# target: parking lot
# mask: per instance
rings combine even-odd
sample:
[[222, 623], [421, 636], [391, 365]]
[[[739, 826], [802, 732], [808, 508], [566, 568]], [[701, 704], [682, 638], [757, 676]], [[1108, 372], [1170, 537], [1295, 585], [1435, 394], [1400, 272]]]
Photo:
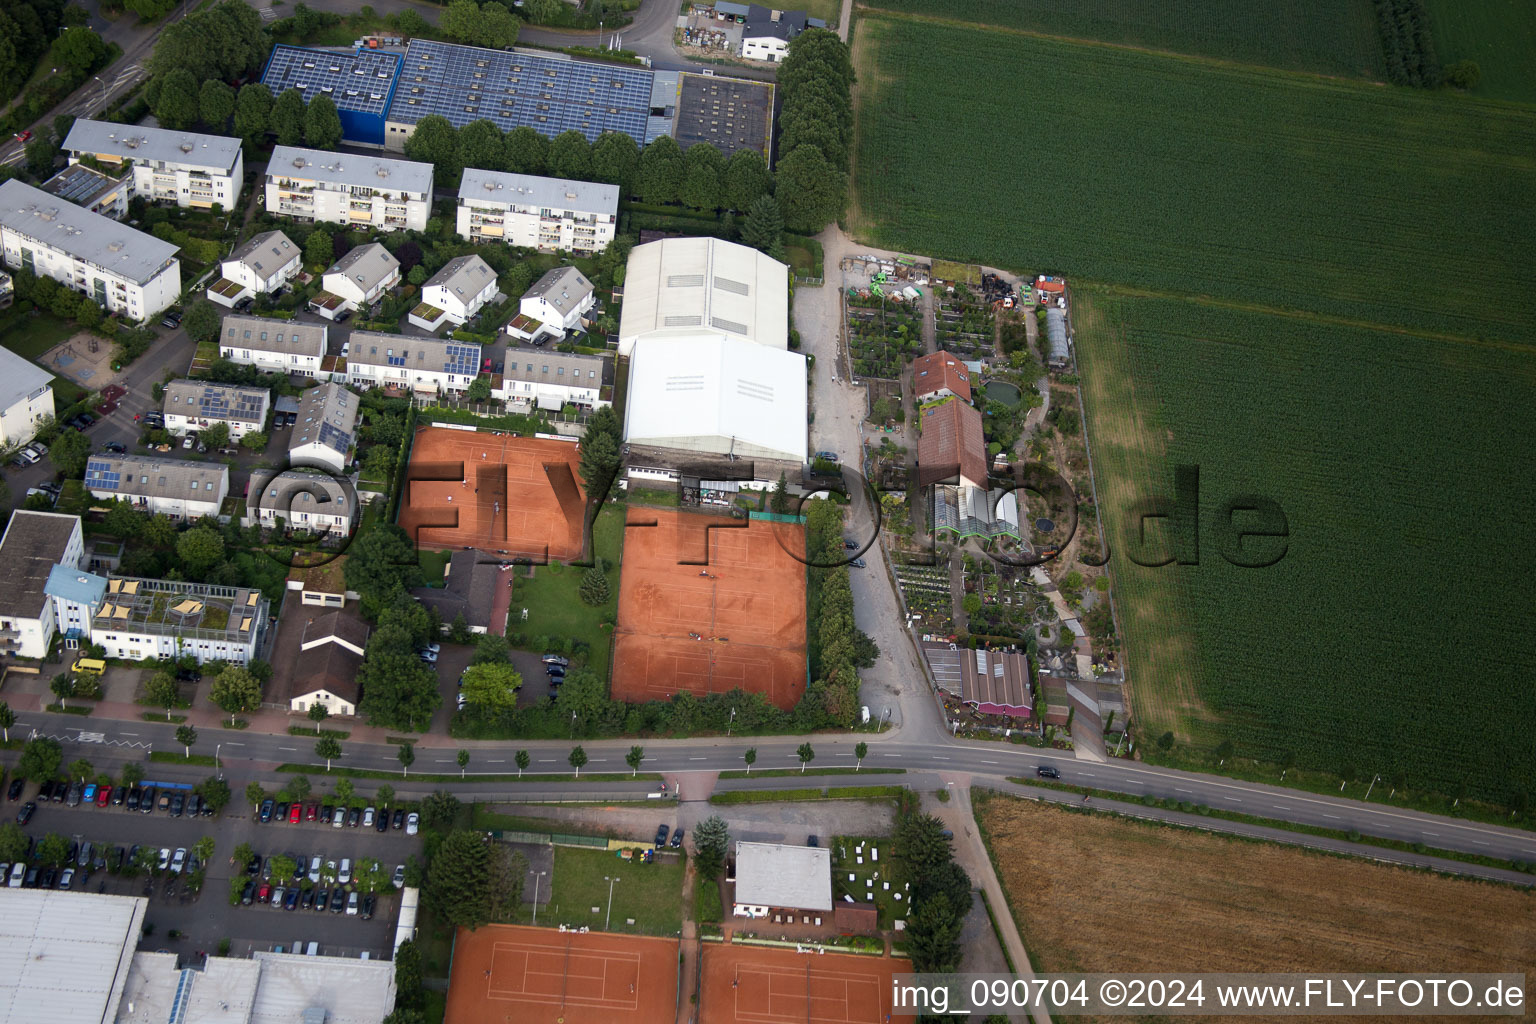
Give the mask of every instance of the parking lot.
[[[363, 951], [386, 959], [391, 952], [400, 899], [385, 885], [370, 920], [328, 910], [282, 909], [269, 905], [229, 906], [230, 878], [245, 874], [245, 866], [231, 863], [232, 852], [244, 842], [263, 858], [278, 855], [329, 860], [351, 859], [354, 872], [360, 857], [379, 861], [385, 875], [390, 875], [413, 854], [420, 858], [421, 839], [393, 829], [387, 832], [311, 822], [262, 824], [243, 814], [191, 818], [127, 811], [125, 806], [94, 807], [40, 804], [25, 831], [38, 840], [52, 832], [77, 840], [129, 848], [136, 844], [159, 849], [191, 848], [203, 836], [213, 836], [216, 846], [200, 893], [189, 893], [181, 879], [166, 872], [154, 878], [118, 876], [104, 870], [92, 873], [77, 888], [150, 898], [141, 949], [164, 949], [188, 956], [217, 950], [220, 940], [229, 938], [233, 955], [300, 942], [317, 942], [322, 954], [358, 956]], [[22, 804], [21, 800], [4, 804], [10, 821]], [[33, 800], [38, 787], [28, 783], [23, 800]]]

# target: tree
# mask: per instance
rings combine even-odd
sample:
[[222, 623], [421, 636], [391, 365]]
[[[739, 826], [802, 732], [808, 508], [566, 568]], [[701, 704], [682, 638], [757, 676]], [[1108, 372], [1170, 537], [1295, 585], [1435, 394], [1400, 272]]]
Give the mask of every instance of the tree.
[[782, 515], [788, 514], [790, 507], [790, 501], [787, 486], [787, 479], [785, 473], [781, 471], [781, 475], [774, 488], [770, 501], [770, 508], [775, 514]]
[[[360, 593], [363, 615], [371, 618], [378, 617], [393, 595], [422, 583], [422, 575], [412, 540], [397, 526], [390, 524], [359, 532], [348, 549], [344, 567], [344, 579], [347, 587]], [[369, 699], [364, 691], [364, 704]]]
[[415, 759], [413, 745], [409, 743], [401, 743], [397, 752], [397, 757], [402, 765], [402, 772], [403, 776], [408, 776], [408, 769]]
[[342, 128], [336, 106], [329, 96], [322, 94], [309, 101], [305, 121], [305, 142], [310, 147], [325, 150], [333, 149], [342, 139]]
[[[57, 149], [51, 138], [44, 136], [34, 139], [26, 144], [24, 150], [27, 169], [37, 178], [44, 179], [52, 175], [57, 154]], [[72, 303], [76, 301], [76, 293], [67, 289], [61, 289], [57, 292], [58, 300]], [[71, 316], [73, 311], [59, 314], [56, 305], [53, 309], [56, 315]]]
[[421, 822], [424, 827], [439, 831], [444, 831], [451, 827], [459, 812], [461, 804], [457, 797], [446, 791], [438, 790], [428, 795], [421, 803]]
[[694, 828], [694, 843], [696, 850], [696, 868], [706, 880], [713, 881], [717, 878], [722, 867], [729, 848], [729, 833], [727, 824], [723, 818], [716, 814], [703, 819]]
[[668, 136], [661, 136], [645, 147], [640, 156], [638, 183], [637, 190], [642, 200], [648, 203], [672, 203], [677, 201], [681, 193], [686, 170], [682, 152], [675, 140]]
[[340, 803], [345, 804], [349, 803], [355, 794], [355, 788], [353, 783], [350, 778], [343, 777], [337, 781], [334, 792], [336, 800]]
[[376, 792], [376, 799], [380, 806], [387, 806], [391, 804], [395, 796], [395, 792], [392, 786], [385, 784], [381, 784]]
[[1229, 740], [1224, 739], [1217, 747], [1215, 751], [1219, 764], [1223, 764], [1226, 759], [1232, 757], [1234, 750], [1233, 743]]
[[470, 752], [465, 749], [461, 749], [457, 752], [456, 761], [461, 770], [461, 780], [465, 777], [467, 766], [470, 760]]
[[205, 299], [199, 299], [191, 304], [187, 310], [181, 325], [191, 339], [197, 343], [211, 342], [217, 338], [221, 327], [221, 318], [219, 310], [212, 303]]
[[212, 836], [201, 836], [193, 845], [191, 852], [202, 864], [206, 865], [211, 861], [216, 847], [215, 841]]
[[579, 774], [580, 768], [586, 764], [588, 760], [586, 753], [582, 747], [579, 745], [572, 749], [568, 757], [568, 761], [573, 768], [575, 773], [575, 777], [579, 778]]
[[44, 737], [28, 740], [16, 767], [16, 773], [20, 776], [37, 782], [53, 780], [58, 776], [62, 762], [62, 746], [58, 741]]
[[95, 773], [91, 762], [84, 758], [77, 758], [68, 765], [70, 776], [82, 782], [86, 781]]
[[306, 119], [306, 111], [302, 95], [297, 89], [291, 88], [278, 95], [270, 111], [269, 118], [269, 129], [275, 133], [278, 144], [288, 146], [296, 146], [302, 143]]
[[694, 209], [709, 212], [717, 210], [722, 204], [722, 180], [726, 167], [725, 159], [715, 146], [701, 142], [690, 146], [684, 155], [685, 173], [680, 197], [685, 205]]
[[294, 878], [298, 870], [298, 866], [296, 860], [285, 855], [278, 854], [271, 857], [269, 863], [273, 880], [281, 882]]
[[159, 80], [159, 90], [153, 105], [155, 116], [162, 127], [178, 130], [189, 128], [198, 120], [200, 112], [200, 92], [198, 82], [190, 70], [179, 68], [168, 73]]
[[773, 188], [773, 177], [762, 155], [755, 149], [743, 148], [732, 154], [727, 164], [723, 179], [723, 196], [726, 206], [737, 211], [746, 212], [759, 197], [770, 195]]
[[84, 434], [67, 428], [58, 435], [49, 451], [49, 457], [55, 466], [68, 477], [81, 477], [91, 449], [90, 439]]
[[[205, 805], [211, 809], [214, 814], [220, 813], [229, 802], [232, 796], [231, 791], [227, 782], [216, 777], [202, 780], [195, 788], [201, 797]], [[125, 785], [127, 783], [125, 770]]]
[[471, 664], [462, 675], [462, 690], [466, 703], [475, 713], [484, 717], [495, 717], [515, 709], [518, 691], [523, 681], [520, 673], [508, 662]]
[[776, 170], [775, 196], [779, 203], [787, 227], [808, 234], [817, 234], [828, 223], [841, 216], [846, 197], [846, 174], [828, 163], [825, 156], [815, 146], [799, 146], [779, 160]]
[[542, 24], [550, 22], [557, 18], [561, 9], [561, 0], [524, 0], [522, 11], [530, 22], [536, 24]]
[[261, 18], [253, 8], [239, 0], [224, 0], [214, 6], [169, 23], [160, 34], [149, 63], [149, 70], [158, 76], [174, 69], [185, 69], [199, 82], [215, 78], [230, 81], [258, 76], [270, 48], [264, 37]]
[[749, 747], [743, 754], [744, 761], [747, 766], [747, 774], [750, 775], [751, 769], [757, 758], [757, 752], [755, 747]]
[[234, 89], [222, 81], [213, 79], [203, 82], [199, 95], [199, 114], [201, 122], [216, 131], [223, 131], [230, 118], [234, 113], [238, 101]]
[[208, 525], [201, 525], [184, 533], [177, 539], [176, 550], [178, 559], [186, 574], [195, 579], [204, 578], [213, 567], [223, 561], [225, 553], [223, 537], [218, 531]]
[[190, 747], [196, 743], [198, 737], [195, 727], [183, 724], [177, 728], [175, 734], [176, 741], [184, 747], [184, 753], [187, 759], [190, 760]]
[[3, 739], [8, 745], [9, 737], [8, 732], [10, 727], [14, 725], [16, 720], [16, 714], [7, 702], [0, 702], [0, 732], [3, 732]]
[[253, 146], [263, 139], [269, 128], [269, 121], [274, 101], [270, 89], [260, 82], [252, 82], [241, 88], [236, 99], [233, 128], [235, 134], [248, 144]]
[[1167, 731], [1157, 738], [1157, 745], [1160, 750], [1165, 751], [1170, 750], [1174, 743], [1175, 739], [1174, 735], [1171, 731]]
[[491, 393], [491, 387], [489, 379], [482, 375], [476, 377], [465, 391], [465, 400], [472, 402], [483, 402], [489, 400]]
[[57, 60], [68, 67], [78, 76], [83, 76], [98, 66], [108, 53], [107, 45], [97, 33], [86, 27], [73, 27], [64, 29], [52, 49]]
[[230, 715], [232, 724], [236, 714], [254, 709], [260, 705], [262, 694], [261, 685], [247, 669], [231, 664], [221, 671], [210, 687], [209, 695], [214, 704]]
[[579, 596], [583, 603], [592, 606], [600, 605], [608, 601], [610, 594], [609, 580], [600, 566], [595, 565], [584, 572], [578, 590]]
[[528, 750], [519, 749], [515, 755], [515, 760], [518, 770], [519, 778], [521, 778], [523, 773], [532, 761]]
[[142, 782], [145, 774], [143, 766], [139, 763], [131, 762], [123, 767], [121, 774], [122, 785], [131, 787]]
[[804, 743], [798, 747], [797, 754], [802, 766], [802, 773], [804, 773], [806, 766], [813, 760], [815, 755], [812, 746], [808, 743]]
[[320, 270], [330, 265], [332, 258], [332, 237], [329, 232], [323, 229], [315, 229], [304, 243], [304, 261], [306, 265], [315, 270]]
[[529, 126], [519, 126], [506, 134], [504, 142], [504, 167], [514, 173], [535, 174], [542, 175], [546, 170], [550, 140]]
[[208, 447], [216, 450], [228, 446], [230, 431], [227, 423], [220, 421], [201, 429], [199, 436], [200, 442]]
[[782, 238], [784, 228], [783, 217], [778, 203], [771, 195], [762, 195], [753, 201], [741, 226], [740, 237], [742, 243], [765, 253], [773, 258], [782, 260], [784, 251]]
[[915, 970], [923, 972], [952, 973], [957, 970], [960, 956], [959, 939], [962, 923], [945, 900], [925, 901], [909, 915], [907, 927], [907, 947]]
[[324, 703], [316, 701], [311, 703], [306, 713], [308, 718], [315, 723], [315, 730], [317, 737], [320, 733], [321, 725], [329, 715], [329, 709]]
[[5, 822], [0, 828], [0, 862], [13, 863], [25, 860], [31, 846], [29, 838], [16, 822]]
[[51, 867], [58, 867], [62, 865], [68, 853], [69, 841], [66, 837], [51, 832], [39, 841], [35, 857], [39, 863]]
[[862, 764], [862, 760], [867, 756], [868, 750], [868, 744], [862, 741], [855, 745], [856, 765], [856, 772], [860, 769]]
[[241, 437], [240, 445], [251, 451], [261, 451], [266, 447], [268, 440], [268, 435], [261, 431], [249, 431]]
[[50, 682], [50, 690], [57, 698], [60, 709], [67, 708], [67, 699], [75, 694], [75, 679], [70, 673], [59, 673], [54, 676]]
[[326, 761], [326, 771], [330, 772], [333, 760], [341, 757], [342, 749], [338, 740], [332, 736], [322, 736], [316, 743], [315, 750], [316, 756], [322, 758]]
[[518, 36], [518, 21], [505, 6], [493, 0], [479, 6], [472, 0], [452, 0], [439, 18], [439, 30], [450, 39], [463, 43], [497, 49], [505, 49], [515, 44]]
[[979, 615], [983, 606], [982, 598], [977, 594], [971, 593], [965, 595], [961, 602], [962, 608], [967, 616], [973, 618]]
[[551, 141], [548, 156], [548, 173], [553, 176], [577, 180], [590, 180], [592, 169], [592, 159], [591, 146], [584, 135], [579, 131], [572, 129], [561, 133]]
[[1446, 84], [1456, 88], [1467, 90], [1474, 89], [1481, 81], [1481, 70], [1479, 64], [1472, 60], [1463, 60], [1443, 66], [1443, 79]]
[[245, 796], [252, 809], [253, 814], [259, 809], [260, 804], [266, 799], [266, 791], [259, 781], [252, 781], [247, 784], [245, 791]]
[[914, 814], [903, 817], [898, 823], [894, 837], [895, 843], [895, 853], [909, 866], [909, 872], [915, 876], [929, 871], [950, 860], [952, 856], [949, 840], [944, 837], [944, 825], [937, 817], [926, 814]]
[[489, 633], [479, 635], [474, 653], [471, 658], [471, 664], [496, 663], [507, 663], [510, 657], [509, 646], [504, 636]]
[[287, 787], [289, 799], [303, 801], [311, 795], [312, 787], [307, 775], [298, 775], [293, 778]]
[[[406, 940], [394, 952], [394, 975], [397, 992], [396, 1007], [406, 1007], [405, 1012], [413, 1012], [422, 1006], [424, 998], [423, 979], [424, 975], [421, 955], [413, 940]], [[403, 1012], [397, 1009], [396, 1013]]]
[[495, 123], [487, 119], [478, 119], [459, 129], [457, 133], [460, 153], [464, 166], [487, 170], [501, 171], [505, 169], [506, 150], [503, 132]]
[[423, 902], [439, 919], [452, 926], [475, 928], [490, 921], [490, 843], [481, 833], [461, 829], [449, 833], [430, 860], [426, 887], [422, 894]]
[[90, 298], [82, 298], [75, 318], [78, 325], [89, 330], [100, 325], [105, 315], [100, 305]]
[[633, 745], [625, 757], [625, 761], [631, 767], [634, 776], [638, 776], [638, 770], [644, 759], [644, 747], [637, 745]]
[[633, 192], [640, 159], [640, 150], [634, 139], [628, 134], [610, 131], [602, 133], [591, 147], [591, 174], [593, 180], [619, 186], [621, 196], [627, 196]]

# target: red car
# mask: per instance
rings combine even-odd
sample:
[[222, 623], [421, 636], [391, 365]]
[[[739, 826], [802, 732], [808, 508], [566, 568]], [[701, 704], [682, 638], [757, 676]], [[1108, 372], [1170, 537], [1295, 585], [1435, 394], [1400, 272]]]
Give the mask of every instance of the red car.
[[16, 141], [23, 143], [30, 141], [33, 137], [33, 132], [29, 130], [25, 130], [15, 135]]
[[291, 806], [288, 819], [289, 823], [299, 823], [303, 810], [303, 805], [298, 802], [294, 802]]
[[265, 904], [270, 902], [272, 887], [268, 884], [263, 884], [258, 888], [257, 899], [259, 903]]
[[318, 802], [310, 802], [305, 809], [305, 821], [316, 821], [319, 813], [320, 806]]
[[96, 806], [100, 808], [108, 807], [113, 787], [110, 785], [103, 785], [99, 787], [96, 797]]

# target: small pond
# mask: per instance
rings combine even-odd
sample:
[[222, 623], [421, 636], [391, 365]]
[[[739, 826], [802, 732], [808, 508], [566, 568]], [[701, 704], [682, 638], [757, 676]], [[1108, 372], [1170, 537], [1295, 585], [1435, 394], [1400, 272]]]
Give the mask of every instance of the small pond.
[[1020, 389], [1013, 384], [1006, 381], [994, 380], [985, 385], [984, 391], [988, 401], [995, 401], [1011, 407], [1019, 406], [1022, 396]]

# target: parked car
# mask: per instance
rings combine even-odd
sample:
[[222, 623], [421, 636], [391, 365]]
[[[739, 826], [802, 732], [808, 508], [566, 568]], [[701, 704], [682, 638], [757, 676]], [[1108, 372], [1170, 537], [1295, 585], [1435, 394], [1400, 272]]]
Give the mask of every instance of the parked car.
[[361, 809], [357, 808], [353, 808], [348, 812], [347, 823], [347, 827], [358, 827], [361, 820]]
[[81, 844], [76, 859], [77, 866], [84, 867], [91, 863], [93, 859], [94, 846], [91, 842], [87, 841]]
[[359, 895], [355, 890], [348, 894], [345, 913], [349, 916], [357, 916], [359, 909]]
[[8, 790], [7, 796], [9, 801], [14, 801], [19, 799], [24, 789], [25, 780], [21, 778], [16, 778], [11, 783]]
[[285, 802], [280, 802], [275, 805], [273, 819], [276, 823], [284, 823], [289, 817], [289, 803]]
[[344, 826], [348, 810], [344, 807], [336, 807], [331, 823], [333, 828], [340, 828]]
[[405, 813], [403, 809], [397, 808], [392, 815], [391, 824], [391, 828], [395, 830], [401, 830], [404, 825], [404, 821]]
[[376, 832], [387, 832], [389, 825], [389, 816], [386, 810], [380, 809], [376, 815], [375, 828]]
[[27, 864], [23, 861], [17, 861], [11, 867], [8, 882], [9, 888], [20, 888], [25, 878], [27, 871]]
[[73, 886], [76, 873], [75, 868], [66, 868], [59, 877], [58, 882], [58, 889], [63, 890], [70, 890]]
[[284, 911], [291, 911], [297, 908], [300, 897], [300, 889], [295, 887], [287, 890], [283, 905]]
[[129, 786], [120, 785], [113, 788], [111, 800], [113, 806], [123, 806], [129, 793]]
[[252, 881], [247, 881], [242, 890], [241, 901], [242, 905], [250, 905], [253, 901], [256, 890], [256, 884]]
[[419, 816], [416, 812], [412, 812], [407, 817], [405, 831], [407, 835], [412, 836], [418, 834]]
[[267, 823], [272, 820], [275, 804], [272, 799], [265, 799], [260, 806], [259, 818], [262, 823]]
[[424, 662], [430, 664], [435, 664], [438, 659], [438, 654], [428, 649], [424, 649], [418, 652], [420, 659]]
[[118, 454], [126, 454], [126, 446], [119, 442], [109, 441], [103, 445], [103, 450], [109, 453]]
[[361, 827], [367, 828], [373, 826], [376, 815], [376, 809], [370, 806], [363, 809], [362, 816]]
[[58, 871], [54, 868], [45, 868], [39, 877], [37, 887], [43, 889], [53, 889], [58, 879]]
[[254, 879], [261, 873], [263, 862], [263, 858], [258, 854], [253, 854], [251, 861], [247, 864], [246, 871], [247, 874]]
[[76, 807], [81, 803], [83, 788], [81, 782], [74, 782], [69, 784], [67, 795], [67, 805], [70, 807]]
[[303, 909], [312, 909], [315, 902], [315, 891], [313, 888], [304, 890], [300, 901]]
[[361, 918], [368, 921], [373, 916], [376, 900], [375, 894], [370, 893], [363, 896], [361, 903]]
[[850, 565], [857, 568], [866, 568], [866, 562], [860, 558], [855, 558], [850, 560]]
[[171, 795], [169, 809], [171, 817], [180, 817], [185, 807], [185, 795], [178, 792]]
[[334, 913], [341, 913], [345, 908], [346, 896], [342, 888], [338, 886], [332, 889], [330, 897], [330, 910]]
[[200, 813], [201, 807], [201, 799], [198, 794], [193, 793], [186, 796], [185, 813], [188, 817], [196, 817]]
[[114, 788], [111, 784], [100, 786], [95, 796], [95, 800], [97, 808], [105, 808], [110, 802]]
[[300, 802], [295, 802], [290, 805], [288, 819], [289, 823], [300, 823], [303, 812], [303, 806]]
[[1060, 771], [1055, 767], [1047, 765], [1042, 765], [1037, 767], [1037, 776], [1045, 778], [1056, 779], [1060, 778]]
[[322, 858], [318, 855], [314, 855], [309, 863], [308, 876], [311, 883], [318, 883], [320, 879], [320, 873], [322, 865]]
[[168, 848], [161, 848], [159, 852], [157, 863], [157, 870], [163, 871], [167, 869], [171, 863], [172, 851]]
[[190, 433], [184, 436], [181, 447], [186, 450], [193, 449], [196, 443], [196, 439], [194, 435]]
[[658, 828], [654, 842], [654, 845], [658, 848], [665, 847], [670, 829], [667, 824], [661, 824]]
[[171, 861], [170, 869], [173, 874], [180, 875], [186, 866], [188, 851], [184, 848], [178, 848], [175, 852]]
[[544, 664], [549, 665], [556, 665], [564, 667], [569, 665], [569, 658], [555, 654], [544, 654], [541, 659]]
[[18, 811], [16, 818], [18, 824], [24, 826], [28, 824], [35, 813], [37, 806], [36, 802], [28, 801]]
[[391, 881], [396, 888], [403, 888], [405, 880], [405, 864], [399, 864], [394, 871]]
[[270, 902], [272, 887], [268, 884], [263, 884], [258, 887], [256, 898], [258, 903], [266, 904]]
[[51, 801], [52, 794], [54, 789], [55, 783], [50, 780], [45, 780], [40, 785], [39, 791], [37, 795], [37, 801], [41, 803], [46, 803]]
[[313, 908], [317, 911], [326, 911], [329, 900], [329, 890], [323, 887], [316, 889], [316, 895]]
[[673, 833], [669, 846], [674, 849], [681, 848], [684, 836], [684, 829], [680, 827]]
[[331, 821], [334, 809], [332, 805], [324, 805], [321, 810], [319, 820], [323, 823], [327, 823]]
[[161, 790], [157, 800], [156, 806], [159, 811], [163, 813], [168, 813], [171, 805], [171, 792], [167, 790]]
[[50, 802], [57, 804], [65, 802], [71, 785], [66, 780], [60, 780], [55, 783], [50, 799]]
[[340, 862], [337, 872], [337, 881], [343, 885], [348, 885], [351, 881], [351, 862], [350, 858], [343, 858]]
[[176, 310], [169, 310], [163, 317], [161, 322], [162, 326], [173, 329], [178, 327], [183, 318], [183, 312]]
[[140, 802], [142, 794], [142, 790], [140, 786], [134, 784], [129, 790], [125, 803], [128, 810], [135, 811], [139, 809]]
[[305, 808], [305, 820], [311, 822], [316, 820], [319, 813], [320, 805], [318, 801], [314, 801], [307, 804]]
[[819, 836], [812, 834], [808, 836], [806, 845], [811, 848], [819, 848]]
[[29, 142], [33, 137], [33, 132], [29, 129], [15, 134], [14, 138], [21, 143]]

